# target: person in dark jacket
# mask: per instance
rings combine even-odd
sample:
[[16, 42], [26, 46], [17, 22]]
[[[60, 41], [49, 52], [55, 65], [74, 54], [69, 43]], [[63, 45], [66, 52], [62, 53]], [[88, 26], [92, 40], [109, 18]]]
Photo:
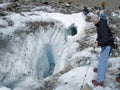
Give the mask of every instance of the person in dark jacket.
[[101, 7], [102, 5], [102, 7], [104, 10], [106, 6], [106, 2], [102, 2]]
[[113, 38], [112, 33], [107, 23], [107, 20], [103, 19], [98, 20], [100, 19], [99, 18], [95, 18], [94, 20], [93, 18], [93, 23], [95, 24], [97, 31], [97, 40], [96, 38], [97, 42], [92, 46], [95, 48], [99, 47], [100, 45], [101, 49], [101, 52], [98, 65], [98, 68], [96, 68], [95, 67], [94, 72], [97, 72], [97, 78], [96, 80], [92, 80], [92, 83], [97, 86], [104, 86], [104, 82], [106, 70], [109, 56], [111, 50], [113, 45]]
[[83, 11], [84, 15], [87, 15], [89, 12], [88, 8], [86, 7], [84, 7]]

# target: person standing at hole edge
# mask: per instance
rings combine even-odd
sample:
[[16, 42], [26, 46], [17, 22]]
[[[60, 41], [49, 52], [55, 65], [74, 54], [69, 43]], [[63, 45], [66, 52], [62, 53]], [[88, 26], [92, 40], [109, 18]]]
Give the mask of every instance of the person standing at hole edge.
[[89, 9], [86, 7], [85, 6], [83, 10], [82, 10], [84, 15], [87, 15], [89, 13]]
[[105, 9], [106, 7], [106, 2], [102, 2], [101, 7], [102, 5], [102, 9]]
[[116, 77], [116, 81], [120, 83], [120, 74], [119, 72], [118, 77]]
[[96, 86], [104, 86], [104, 81], [107, 67], [108, 61], [108, 60], [112, 47], [114, 47], [114, 45], [113, 36], [111, 31], [107, 23], [107, 20], [104, 18], [100, 18], [99, 20], [98, 16], [94, 17], [93, 16], [92, 20], [95, 26], [96, 26], [97, 32], [97, 37], [96, 41], [93, 46], [94, 48], [98, 48], [99, 46], [101, 47], [101, 51], [99, 60], [98, 64], [98, 68], [95, 68], [94, 71], [95, 72], [97, 73], [97, 78], [96, 80], [92, 80], [92, 83]]

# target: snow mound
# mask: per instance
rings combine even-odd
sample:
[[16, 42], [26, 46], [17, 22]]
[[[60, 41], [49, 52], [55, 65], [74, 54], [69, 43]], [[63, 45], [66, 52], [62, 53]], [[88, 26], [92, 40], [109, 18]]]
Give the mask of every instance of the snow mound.
[[0, 90], [12, 90], [6, 87], [0, 87]]
[[81, 90], [79, 89], [87, 83], [89, 86], [92, 86], [92, 83], [91, 82], [94, 77], [95, 79], [95, 73], [93, 73], [93, 67], [85, 66], [81, 67], [79, 67], [72, 70], [67, 73], [66, 73], [61, 76], [60, 77], [58, 81], [58, 86], [59, 84], [58, 88], [54, 89], [57, 90], [61, 90], [59, 89], [64, 90]]

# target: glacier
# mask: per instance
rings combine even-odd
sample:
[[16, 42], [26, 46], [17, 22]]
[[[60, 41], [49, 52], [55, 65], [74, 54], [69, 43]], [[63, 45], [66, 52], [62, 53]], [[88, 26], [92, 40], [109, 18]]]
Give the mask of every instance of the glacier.
[[[81, 38], [78, 38], [82, 31], [84, 26], [85, 22], [83, 18], [83, 14], [81, 13], [70, 15], [66, 15], [58, 13], [54, 13], [52, 14], [40, 11], [37, 11], [33, 12], [22, 12], [21, 14], [15, 13], [11, 13], [5, 17], [6, 19], [7, 20], [2, 19], [0, 20], [4, 22], [0, 24], [6, 27], [1, 27], [1, 31], [0, 32], [1, 36], [0, 39], [1, 43], [0, 48], [0, 78], [1, 84], [9, 88], [14, 88], [17, 83], [23, 82], [26, 78], [30, 78], [34, 81], [38, 81], [43, 79], [52, 74], [55, 74], [59, 72], [63, 69], [64, 69], [66, 61], [75, 51], [76, 53], [76, 46], [78, 49], [79, 45], [80, 44], [73, 43], [74, 47], [70, 47], [72, 46], [71, 42], [75, 42]], [[78, 25], [78, 32], [76, 36], [75, 37], [67, 34], [66, 33], [65, 29], [73, 23], [75, 23], [75, 25]], [[71, 17], [75, 17], [76, 16], [80, 16], [80, 18], [83, 22], [82, 21], [83, 24], [76, 22], [77, 19], [72, 20], [74, 19]], [[12, 25], [7, 24], [5, 23], [9, 23], [10, 20], [12, 23]], [[68, 49], [73, 48], [72, 51]], [[71, 18], [71, 22], [70, 21]]]
[[[93, 67], [97, 67], [98, 59], [100, 51], [100, 48], [93, 50], [92, 45], [96, 37], [95, 28], [92, 22], [86, 22], [85, 17], [82, 12], [78, 13], [68, 14], [59, 13], [58, 11], [56, 14], [54, 9], [51, 10], [47, 7], [38, 7], [29, 11], [17, 13], [13, 12], [6, 12], [6, 16], [0, 17], [0, 90], [80, 90], [82, 85], [87, 83], [94, 90], [119, 90], [119, 84], [115, 80], [115, 75], [119, 72], [115, 69], [120, 66], [120, 60], [119, 53], [116, 54], [117, 58], [111, 56], [109, 60], [109, 66], [106, 77], [106, 82], [105, 80], [106, 87], [94, 87], [91, 80], [96, 78], [96, 73], [93, 74]], [[69, 29], [69, 27], [74, 24], [77, 29], [77, 34], [71, 35], [65, 31]], [[51, 12], [40, 11], [41, 8], [45, 8]], [[86, 72], [88, 68], [87, 76], [84, 83], [83, 82], [84, 77]], [[88, 63], [91, 61], [93, 62], [88, 67]], [[0, 7], [4, 6], [4, 4], [1, 5]]]

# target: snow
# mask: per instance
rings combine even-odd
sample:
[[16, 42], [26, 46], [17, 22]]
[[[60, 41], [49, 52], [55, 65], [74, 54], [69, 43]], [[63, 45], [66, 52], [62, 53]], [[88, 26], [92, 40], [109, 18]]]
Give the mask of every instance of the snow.
[[[14, 13], [10, 13], [12, 14], [6, 16], [7, 19], [12, 21], [13, 22], [13, 26], [8, 26], [8, 22], [2, 19], [0, 19], [0, 25], [3, 26], [7, 26], [3, 28], [0, 27], [0, 33], [3, 33], [3, 37], [8, 35], [12, 35], [14, 37], [13, 38], [9, 44], [9, 45], [4, 48], [1, 49], [0, 54], [0, 60], [1, 58], [0, 65], [0, 79], [4, 86], [7, 86], [5, 87], [0, 87], [0, 90], [12, 90], [11, 87], [14, 90], [38, 90], [39, 87], [43, 85], [43, 82], [39, 82], [43, 80], [43, 77], [46, 77], [47, 75], [51, 75], [49, 71], [50, 68], [53, 73], [52, 75], [55, 75], [61, 71], [64, 70], [68, 63], [71, 63], [71, 65], [75, 64], [80, 58], [84, 56], [86, 57], [90, 57], [90, 60], [92, 60], [92, 62], [89, 66], [87, 63], [83, 66], [76, 67], [69, 71], [64, 74], [61, 75], [58, 79], [57, 86], [54, 90], [80, 90], [82, 85], [83, 87], [86, 83], [87, 84], [95, 90], [118, 90], [112, 87], [112, 88], [107, 84], [106, 83], [106, 87], [94, 87], [92, 83], [91, 84], [91, 80], [96, 78], [96, 74], [94, 73], [93, 72], [93, 68], [97, 66], [97, 54], [94, 54], [90, 52], [94, 49], [93, 48], [89, 46], [83, 50], [79, 52], [79, 42], [85, 35], [85, 29], [88, 29], [94, 26], [93, 25], [92, 23], [88, 23], [85, 21], [85, 17], [82, 12], [78, 13], [70, 14], [54, 13], [50, 13], [42, 11], [35, 11], [40, 8], [35, 8], [30, 12]], [[39, 27], [39, 32], [35, 33], [28, 34], [19, 32], [26, 32], [32, 29], [26, 24], [30, 22], [34, 23], [37, 22], [49, 22], [47, 23], [53, 22], [55, 25], [52, 27], [48, 26], [47, 28], [42, 26]], [[77, 34], [73, 36], [69, 35], [68, 34], [67, 41], [66, 42], [64, 32], [65, 34], [65, 29], [69, 27], [69, 26], [74, 23], [77, 28]], [[112, 66], [115, 66], [115, 68], [118, 68], [120, 64], [120, 57], [116, 57], [118, 58], [110, 58], [110, 62]], [[100, 52], [100, 48], [99, 48], [94, 50], [98, 52], [99, 54]], [[97, 36], [95, 35], [90, 38], [91, 40]], [[14, 36], [15, 32], [19, 33], [18, 34]], [[109, 70], [113, 69], [113, 67], [108, 69]], [[53, 66], [50, 65], [51, 62]], [[113, 84], [112, 82], [109, 84]]]
[[[93, 88], [92, 90], [114, 90], [112, 88], [107, 86], [103, 87], [99, 86], [98, 87], [94, 87], [94, 86], [91, 82], [92, 80], [96, 78], [97, 74], [93, 72], [93, 68], [95, 67], [92, 67], [88, 65], [89, 66], [82, 66], [74, 69], [66, 73], [59, 77], [58, 83], [58, 87], [54, 90], [83, 90], [82, 87], [87, 84]], [[87, 90], [89, 90], [88, 88]], [[116, 90], [118, 90], [117, 88]]]
[[[32, 12], [22, 13], [25, 15], [23, 16], [19, 14], [12, 13], [11, 15], [7, 16], [8, 18], [14, 22], [14, 26], [12, 27], [5, 28], [5, 30], [3, 28], [3, 31], [5, 31], [6, 29], [6, 33], [9, 33], [9, 34], [14, 32], [16, 30], [20, 30], [21, 27], [21, 30], [24, 26], [25, 28], [25, 22], [29, 22], [32, 21], [30, 22], [41, 21], [45, 21], [50, 22], [48, 21], [56, 20], [62, 23], [65, 27], [66, 28], [72, 24], [73, 23], [75, 23], [75, 26], [77, 26], [78, 34], [77, 33], [76, 37], [68, 37], [69, 42], [70, 42], [69, 44], [76, 41], [80, 39], [80, 35], [82, 38], [82, 33], [84, 29], [83, 29], [86, 23], [84, 19], [84, 17], [83, 13], [72, 14], [70, 15], [58, 13], [48, 13], [41, 11], [37, 12], [39, 11], [34, 11], [36, 12]], [[67, 54], [65, 54], [64, 53], [63, 60], [65, 60]], [[72, 55], [74, 48], [73, 49], [69, 49], [70, 51], [68, 52], [71, 52]], [[62, 67], [64, 66], [63, 62], [61, 62], [62, 66], [59, 67], [62, 69], [63, 69]], [[67, 48], [65, 52], [69, 51], [68, 50]], [[71, 54], [68, 54], [68, 56], [69, 55]], [[58, 71], [60, 70], [55, 70]], [[5, 32], [2, 32], [4, 33], [5, 33]], [[46, 40], [48, 40], [47, 38]], [[78, 45], [77, 46], [78, 48]]]
[[2, 27], [8, 26], [8, 23], [4, 20], [0, 19], [0, 26], [4, 26]]
[[[57, 90], [59, 90], [59, 86], [63, 85], [61, 86], [66, 87], [69, 88], [67, 87], [72, 88], [69, 90], [80, 90], [81, 86], [85, 86], [83, 85], [87, 83], [91, 86], [92, 85], [91, 80], [95, 77], [95, 73], [93, 73], [93, 67], [85, 66], [86, 67], [82, 67], [76, 68], [65, 74], [64, 74], [61, 76], [60, 77], [58, 81], [59, 84], [58, 89], [54, 89]], [[85, 78], [86, 73], [87, 75]], [[61, 89], [64, 90], [66, 89]]]
[[7, 31], [2, 33], [10, 33], [14, 31], [15, 30], [17, 30], [23, 27], [25, 27], [25, 22], [29, 22], [32, 21], [30, 22], [41, 21], [49, 21], [56, 20], [62, 23], [66, 28], [72, 24], [75, 23], [75, 27], [76, 25], [78, 30], [78, 35], [80, 32], [81, 34], [84, 27], [86, 24], [85, 19], [84, 21], [85, 15], [84, 17], [83, 13], [71, 14], [72, 15], [67, 14], [55, 13], [48, 13], [41, 11], [37, 11], [33, 12], [28, 12], [24, 13], [24, 12], [21, 14], [11, 13], [11, 15], [9, 15], [6, 17], [13, 21], [14, 25], [13, 27], [9, 27], [4, 29], [2, 29], [2, 31], [6, 30]]
[[39, 6], [41, 7], [37, 7], [33, 9], [30, 10], [33, 11], [42, 11], [51, 12], [55, 12], [54, 8], [53, 10], [51, 6]]
[[0, 87], [0, 90], [11, 90], [11, 89], [4, 87]]
[[9, 4], [11, 3], [5, 3], [7, 2], [0, 4], [1, 9], [2, 8], [8, 5]]

